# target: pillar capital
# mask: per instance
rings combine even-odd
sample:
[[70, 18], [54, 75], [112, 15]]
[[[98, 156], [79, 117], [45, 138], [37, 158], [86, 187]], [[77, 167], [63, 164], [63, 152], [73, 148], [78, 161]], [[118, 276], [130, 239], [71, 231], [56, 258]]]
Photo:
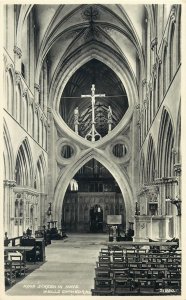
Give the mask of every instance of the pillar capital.
[[36, 83], [34, 85], [35, 90], [39, 93], [40, 93], [40, 85]]
[[15, 46], [14, 47], [13, 52], [16, 54], [19, 59], [22, 57], [22, 51], [19, 47]]
[[15, 187], [16, 185], [16, 181], [14, 180], [4, 180], [4, 186]]
[[151, 42], [151, 50], [153, 51], [155, 47], [156, 45], [157, 47], [157, 43], [158, 41], [156, 36]]
[[175, 164], [174, 165], [174, 171], [176, 175], [177, 176], [181, 175], [181, 163], [177, 163]]

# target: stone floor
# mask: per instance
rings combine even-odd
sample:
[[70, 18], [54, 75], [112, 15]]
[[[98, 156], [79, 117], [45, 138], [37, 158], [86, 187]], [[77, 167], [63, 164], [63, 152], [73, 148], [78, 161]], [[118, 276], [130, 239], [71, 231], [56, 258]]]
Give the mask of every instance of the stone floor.
[[40, 266], [22, 280], [6, 291], [6, 295], [24, 296], [25, 295], [65, 295], [91, 295], [91, 288], [94, 288], [95, 267], [99, 252], [102, 246], [101, 243], [108, 241], [108, 236], [103, 234], [69, 234], [68, 238], [64, 240], [52, 241], [52, 244], [46, 247], [46, 262]]

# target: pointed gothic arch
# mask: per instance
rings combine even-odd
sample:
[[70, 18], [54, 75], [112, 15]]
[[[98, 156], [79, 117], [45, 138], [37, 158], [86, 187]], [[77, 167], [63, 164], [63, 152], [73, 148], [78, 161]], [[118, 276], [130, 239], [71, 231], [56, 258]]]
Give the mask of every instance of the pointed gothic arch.
[[143, 151], [141, 152], [140, 161], [140, 170], [139, 168], [140, 172], [139, 171], [140, 175], [139, 173], [140, 180], [140, 184], [141, 186], [144, 185], [145, 181], [146, 183], [146, 174], [145, 163], [145, 159]]
[[15, 171], [16, 175], [15, 176], [17, 185], [24, 186], [33, 186], [33, 160], [30, 145], [28, 140], [27, 137], [22, 141], [22, 142], [19, 147], [17, 152], [15, 166]]
[[117, 165], [112, 162], [100, 152], [100, 150], [92, 149], [82, 156], [70, 166], [66, 170], [66, 171], [61, 174], [57, 181], [54, 193], [54, 198], [53, 207], [55, 218], [60, 224], [61, 220], [61, 212], [64, 198], [67, 188], [69, 185], [70, 181], [81, 167], [93, 158], [100, 162], [111, 174], [117, 182], [123, 196], [125, 200], [126, 214], [126, 224], [128, 224], [128, 221], [133, 220], [134, 214], [134, 206], [132, 189], [127, 178], [127, 176], [123, 170]]
[[38, 192], [42, 193], [46, 192], [46, 163], [45, 158], [43, 152], [42, 153], [39, 157], [36, 164], [35, 168], [34, 183], [34, 189], [35, 187], [38, 191]]
[[4, 119], [3, 133], [4, 141], [4, 149], [3, 153], [4, 161], [4, 179], [14, 179], [14, 157], [12, 144], [8, 128], [6, 123]]
[[158, 175], [160, 178], [163, 177], [169, 177], [173, 176], [174, 172], [174, 150], [175, 136], [175, 132], [171, 118], [171, 116], [167, 109], [167, 108], [164, 107], [162, 113], [160, 125], [159, 129], [158, 142]]
[[147, 177], [146, 177], [148, 182], [153, 182], [155, 178], [156, 168], [156, 158], [154, 142], [152, 137], [150, 133], [149, 138], [147, 152], [146, 167], [146, 171]]

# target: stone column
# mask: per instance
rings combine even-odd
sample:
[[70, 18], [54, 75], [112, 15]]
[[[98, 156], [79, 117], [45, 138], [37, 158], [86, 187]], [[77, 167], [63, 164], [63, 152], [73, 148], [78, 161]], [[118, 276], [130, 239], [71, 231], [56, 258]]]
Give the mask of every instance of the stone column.
[[4, 180], [4, 218], [4, 231], [8, 233], [8, 237], [13, 237], [13, 233], [14, 223], [13, 225], [14, 219], [14, 207], [13, 202], [14, 204], [14, 198], [13, 187], [16, 186], [16, 182], [13, 180]]
[[43, 98], [44, 104], [44, 109], [43, 107], [45, 115], [47, 115], [47, 109], [48, 93], [48, 85], [47, 80], [48, 82], [47, 77], [47, 67], [46, 62], [43, 66], [43, 85], [44, 93], [43, 97], [45, 98]]
[[15, 45], [13, 51], [14, 51], [14, 55], [15, 69], [21, 73], [21, 64], [22, 50], [18, 47]]
[[35, 92], [34, 95], [35, 103], [37, 103], [38, 105], [39, 101], [39, 97], [40, 89], [40, 85], [36, 83], [34, 85]]
[[43, 111], [44, 103], [44, 98], [43, 100], [44, 96], [44, 85], [43, 78], [44, 80], [43, 75], [43, 71], [42, 69], [40, 76], [40, 95], [39, 93], [40, 105], [40, 106]]
[[179, 240], [179, 247], [181, 248], [182, 241], [181, 240], [181, 229], [182, 231], [181, 224], [181, 165], [180, 163], [176, 163], [174, 166], [174, 170], [176, 177], [177, 181], [177, 185], [176, 190], [177, 194], [176, 196], [179, 202], [178, 204], [177, 202], [177, 214], [175, 222], [176, 230], [176, 236]]

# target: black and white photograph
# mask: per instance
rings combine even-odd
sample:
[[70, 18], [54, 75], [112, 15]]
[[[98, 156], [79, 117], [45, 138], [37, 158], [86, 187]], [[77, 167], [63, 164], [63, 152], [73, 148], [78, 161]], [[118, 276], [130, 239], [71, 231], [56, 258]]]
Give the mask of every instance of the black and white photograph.
[[2, 133], [1, 152], [2, 194], [1, 198], [2, 264], [2, 296], [10, 298], [14, 296], [59, 297], [63, 299], [69, 296], [108, 296], [137, 297], [151, 296], [168, 299], [173, 296], [184, 300], [183, 264], [184, 238], [182, 233], [183, 199], [182, 161], [183, 157], [181, 133], [181, 119], [185, 119], [181, 106], [183, 84], [181, 68], [183, 54], [182, 37], [185, 4], [170, 2], [125, 2], [67, 3], [51, 1], [37, 3], [24, 1], [0, 3], [2, 11], [1, 45], [2, 61], [1, 75]]

